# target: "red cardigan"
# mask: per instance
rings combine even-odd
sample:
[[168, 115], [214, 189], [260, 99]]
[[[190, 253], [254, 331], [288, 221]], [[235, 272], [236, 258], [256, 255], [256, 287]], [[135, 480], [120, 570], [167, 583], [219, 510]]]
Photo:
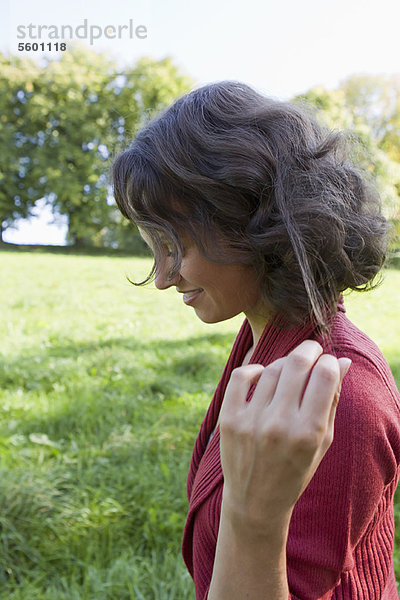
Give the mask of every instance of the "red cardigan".
[[[336, 418], [334, 440], [310, 483], [294, 507], [287, 542], [287, 575], [291, 600], [398, 600], [392, 558], [394, 535], [393, 498], [399, 476], [400, 450], [400, 396], [387, 363], [376, 345], [347, 319], [343, 304], [339, 304], [332, 331], [336, 356], [352, 358], [352, 365], [343, 382]], [[252, 342], [251, 329], [246, 319], [238, 335], [224, 371], [195, 443], [188, 479], [189, 509], [182, 546], [184, 560], [194, 580], [197, 600], [206, 600], [211, 579], [220, 517], [223, 483], [219, 449], [219, 427], [208, 444], [217, 420], [225, 389], [232, 370], [241, 364]], [[326, 341], [317, 337], [310, 327], [298, 327], [284, 331], [268, 324], [250, 361], [266, 365], [289, 352], [304, 339], [317, 339], [327, 348]]]

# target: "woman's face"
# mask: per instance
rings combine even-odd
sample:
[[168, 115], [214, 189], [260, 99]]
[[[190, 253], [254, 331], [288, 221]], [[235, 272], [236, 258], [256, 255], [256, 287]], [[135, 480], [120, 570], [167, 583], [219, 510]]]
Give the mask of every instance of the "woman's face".
[[[261, 298], [255, 271], [253, 267], [231, 264], [214, 263], [203, 256], [193, 241], [186, 237], [183, 241], [184, 252], [179, 273], [172, 279], [167, 278], [174, 261], [166, 248], [158, 263], [155, 280], [155, 284], [158, 289], [166, 289], [172, 286], [176, 287], [177, 292], [182, 294], [183, 302], [187, 305], [193, 307], [197, 315], [203, 322], [212, 323], [223, 321], [243, 312], [247, 314], [260, 311]], [[144, 231], [140, 231], [142, 237], [151, 248], [150, 240]]]

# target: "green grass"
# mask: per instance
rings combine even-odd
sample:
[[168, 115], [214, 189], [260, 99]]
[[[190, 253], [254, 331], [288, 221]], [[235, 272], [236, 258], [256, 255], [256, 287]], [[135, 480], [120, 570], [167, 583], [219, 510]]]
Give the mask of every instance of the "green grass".
[[[180, 556], [181, 535], [186, 513], [185, 481], [194, 440], [242, 318], [212, 326], [201, 323], [172, 289], [162, 293], [150, 288], [133, 288], [124, 276], [143, 277], [151, 267], [149, 259], [8, 251], [0, 253], [0, 284], [2, 288], [0, 366], [0, 538], [0, 600], [104, 600], [151, 600], [194, 599], [193, 587]], [[384, 285], [367, 295], [353, 294], [345, 300], [349, 316], [378, 342], [400, 384], [399, 335], [393, 335], [400, 316], [400, 271], [389, 270]], [[395, 570], [400, 581], [400, 537], [396, 538]], [[400, 497], [397, 501], [398, 537], [400, 528]]]

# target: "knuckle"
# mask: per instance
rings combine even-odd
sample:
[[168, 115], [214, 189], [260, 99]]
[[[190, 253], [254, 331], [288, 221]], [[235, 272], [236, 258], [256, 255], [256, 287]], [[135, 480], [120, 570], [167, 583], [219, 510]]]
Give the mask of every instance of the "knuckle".
[[310, 351], [312, 353], [320, 353], [324, 350], [323, 349], [320, 343], [315, 340], [314, 340], [309, 339], [305, 340], [298, 346], [294, 349], [294, 352], [299, 351], [299, 353], [306, 353], [306, 351]]
[[297, 452], [302, 453], [310, 454], [314, 453], [321, 444], [322, 431], [314, 430], [308, 432], [304, 432], [296, 436], [293, 441], [293, 447]]
[[317, 434], [319, 437], [323, 437], [326, 435], [328, 428], [328, 422], [327, 417], [321, 415], [320, 420], [319, 420], [313, 424], [313, 429]]
[[236, 429], [236, 435], [239, 440], [243, 441], [250, 440], [254, 440], [255, 436], [255, 430], [252, 424], [243, 422], [239, 424], [238, 425]]
[[293, 449], [298, 456], [309, 456], [315, 454], [316, 450], [317, 450], [318, 446], [311, 437], [299, 439], [298, 438], [297, 443], [293, 444]]
[[262, 377], [265, 377], [270, 376], [274, 377], [278, 376], [281, 372], [282, 368], [282, 363], [280, 362], [274, 361], [274, 362], [267, 366], [264, 370]]
[[318, 422], [313, 425], [312, 432], [310, 435], [318, 442], [319, 441], [325, 436], [326, 432], [326, 428], [325, 424], [321, 422]]
[[219, 426], [221, 431], [229, 431], [233, 429], [234, 425], [234, 420], [229, 414], [225, 413], [223, 414], [221, 413]]
[[333, 441], [334, 437], [334, 433], [333, 428], [326, 433], [324, 440], [324, 449], [328, 449], [331, 445]]
[[295, 369], [301, 370], [305, 370], [309, 368], [311, 363], [310, 359], [303, 353], [301, 351], [295, 350], [293, 353], [288, 356], [288, 360], [290, 365]]
[[234, 421], [230, 419], [231, 420], [221, 420], [220, 425], [220, 434], [226, 438], [231, 438], [235, 436], [237, 432], [237, 430], [236, 425]]
[[334, 362], [334, 356], [331, 361], [328, 357], [326, 359], [319, 361], [317, 365], [318, 373], [322, 380], [328, 384], [335, 384], [338, 379], [338, 370]]
[[231, 379], [232, 381], [241, 382], [246, 381], [246, 374], [243, 368], [241, 367], [237, 367], [232, 371], [231, 375]]
[[224, 434], [228, 434], [240, 437], [245, 437], [252, 434], [251, 426], [246, 419], [240, 418], [236, 418], [232, 416], [227, 416], [220, 419], [220, 431]]
[[230, 377], [230, 381], [234, 381], [234, 384], [241, 386], [244, 385], [249, 385], [255, 378], [259, 378], [262, 374], [265, 369], [262, 365], [253, 364], [249, 365], [241, 366], [235, 368], [232, 372]]
[[266, 427], [261, 430], [261, 434], [265, 437], [272, 446], [275, 446], [280, 444], [282, 440], [286, 440], [288, 436], [287, 428], [284, 424], [279, 422], [275, 422], [267, 425]]

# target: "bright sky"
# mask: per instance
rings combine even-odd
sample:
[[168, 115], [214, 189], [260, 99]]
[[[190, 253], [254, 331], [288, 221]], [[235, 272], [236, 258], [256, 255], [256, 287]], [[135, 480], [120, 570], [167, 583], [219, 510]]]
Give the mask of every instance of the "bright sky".
[[[117, 33], [119, 25], [144, 25], [147, 29], [147, 39], [128, 39], [128, 29], [121, 30], [122, 39], [96, 39], [92, 46], [96, 50], [106, 50], [122, 64], [134, 62], [139, 56], [148, 55], [158, 59], [168, 55], [200, 84], [215, 80], [232, 79], [242, 80], [272, 96], [287, 98], [320, 84], [332, 88], [348, 75], [355, 73], [400, 73], [398, 25], [400, 21], [400, 0], [221, 0], [78, 0], [69, 0], [63, 3], [52, 0], [0, 0], [2, 19], [0, 23], [0, 50], [18, 53], [17, 27], [34, 25], [33, 33], [37, 36], [39, 25], [69, 25], [75, 29], [87, 19], [87, 26], [114, 27]], [[63, 243], [66, 228], [45, 227], [49, 217], [41, 209], [39, 217], [17, 230], [8, 232], [4, 239], [17, 243]], [[30, 52], [28, 56], [40, 56], [40, 52]]]

